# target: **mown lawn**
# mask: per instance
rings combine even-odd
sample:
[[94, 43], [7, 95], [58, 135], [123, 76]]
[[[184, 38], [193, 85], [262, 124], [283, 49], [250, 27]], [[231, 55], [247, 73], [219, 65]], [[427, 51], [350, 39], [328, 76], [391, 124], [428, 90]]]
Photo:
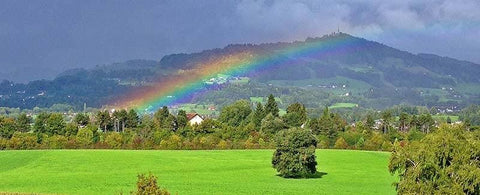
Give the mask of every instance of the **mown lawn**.
[[0, 192], [24, 192], [74, 194], [109, 194], [128, 193], [134, 189], [137, 174], [151, 172], [159, 177], [159, 183], [171, 192], [181, 194], [395, 194], [392, 184], [397, 178], [388, 173], [387, 168], [389, 153], [341, 150], [317, 150], [318, 166], [321, 178], [303, 179], [286, 179], [276, 176], [276, 172], [271, 166], [271, 161], [272, 150], [179, 151], [141, 151], [119, 150], [47, 150], [43, 151], [0, 151]]

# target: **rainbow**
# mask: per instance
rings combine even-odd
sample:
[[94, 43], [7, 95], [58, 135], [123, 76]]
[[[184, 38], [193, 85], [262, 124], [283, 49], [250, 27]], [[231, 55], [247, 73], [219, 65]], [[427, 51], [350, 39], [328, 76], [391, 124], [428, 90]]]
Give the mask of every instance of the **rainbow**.
[[323, 41], [302, 42], [288, 45], [295, 45], [282, 48], [275, 52], [261, 53], [254, 53], [251, 51], [242, 51], [235, 53], [222, 55], [197, 63], [191, 69], [185, 70], [181, 70], [175, 74], [163, 78], [151, 86], [135, 90], [129, 93], [124, 97], [114, 103], [115, 107], [130, 108], [135, 108], [140, 111], [153, 111], [163, 106], [167, 106], [176, 104], [190, 98], [195, 94], [207, 91], [205, 85], [205, 81], [220, 74], [235, 76], [242, 76], [254, 73], [260, 73], [290, 62], [299, 57], [319, 56], [332, 55], [342, 53], [351, 52], [352, 48], [354, 49], [359, 39], [352, 39], [351, 36], [341, 33], [342, 37], [337, 35], [335, 39], [327, 39]]

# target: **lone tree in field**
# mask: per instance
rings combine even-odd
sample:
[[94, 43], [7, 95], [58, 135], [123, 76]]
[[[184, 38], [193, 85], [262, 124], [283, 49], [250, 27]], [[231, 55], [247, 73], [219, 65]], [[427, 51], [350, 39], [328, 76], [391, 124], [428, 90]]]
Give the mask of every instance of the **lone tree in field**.
[[398, 173], [400, 177], [400, 181], [396, 185], [397, 192], [400, 194], [480, 194], [480, 134], [469, 132], [462, 126], [441, 125], [439, 129], [423, 138], [420, 142], [413, 142], [403, 147], [396, 143], [390, 159], [389, 169], [392, 174]]
[[310, 130], [306, 129], [298, 128], [292, 128], [290, 129], [281, 131], [277, 134], [276, 139], [276, 150], [273, 155], [272, 162], [274, 168], [278, 171], [280, 176], [287, 178], [296, 178], [303, 177], [305, 178], [311, 176], [316, 173], [316, 165], [317, 165], [315, 153], [315, 149], [317, 145], [317, 140]]

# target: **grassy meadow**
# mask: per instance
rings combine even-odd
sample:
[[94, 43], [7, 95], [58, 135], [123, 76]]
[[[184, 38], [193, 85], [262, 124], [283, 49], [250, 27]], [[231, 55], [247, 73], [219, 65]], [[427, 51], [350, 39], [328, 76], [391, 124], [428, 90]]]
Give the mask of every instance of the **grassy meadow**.
[[276, 172], [271, 166], [272, 150], [177, 151], [89, 150], [37, 150], [35, 151], [0, 151], [0, 192], [83, 194], [109, 194], [128, 193], [135, 189], [136, 177], [138, 173], [146, 173], [151, 172], [158, 176], [160, 185], [173, 193], [184, 194], [396, 194], [392, 184], [397, 178], [388, 173], [387, 168], [389, 153], [379, 152], [340, 150], [317, 150], [318, 178], [302, 179], [286, 179], [276, 176]]

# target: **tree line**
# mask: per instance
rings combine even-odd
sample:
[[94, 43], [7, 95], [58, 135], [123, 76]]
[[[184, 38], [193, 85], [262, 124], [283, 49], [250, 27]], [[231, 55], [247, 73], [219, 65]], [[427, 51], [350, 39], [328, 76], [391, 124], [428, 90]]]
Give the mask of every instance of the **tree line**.
[[[307, 110], [302, 103], [293, 103], [288, 106], [284, 115], [280, 116], [278, 104], [273, 95], [269, 95], [265, 104], [260, 103], [254, 104], [247, 100], [240, 100], [223, 107], [218, 118], [207, 118], [200, 124], [189, 125], [185, 110], [180, 110], [176, 113], [171, 113], [168, 107], [162, 107], [154, 113], [140, 115], [134, 110], [98, 111], [94, 113], [77, 113], [71, 121], [67, 121], [61, 113], [49, 112], [42, 112], [34, 118], [22, 113], [16, 117], [0, 116], [0, 149], [24, 149], [101, 148], [124, 149], [242, 149], [275, 148], [275, 135], [284, 130], [292, 128], [302, 128], [311, 131], [318, 141], [317, 148], [329, 148], [391, 151], [394, 142], [406, 143], [421, 139], [426, 135], [436, 130], [438, 125], [429, 113], [418, 114], [407, 112], [394, 112], [388, 109], [376, 114], [367, 113], [358, 121], [352, 124], [347, 123], [347, 120], [338, 113], [332, 111], [326, 107], [320, 117], [309, 117]], [[466, 129], [473, 130], [477, 128], [470, 124], [464, 124]]]

